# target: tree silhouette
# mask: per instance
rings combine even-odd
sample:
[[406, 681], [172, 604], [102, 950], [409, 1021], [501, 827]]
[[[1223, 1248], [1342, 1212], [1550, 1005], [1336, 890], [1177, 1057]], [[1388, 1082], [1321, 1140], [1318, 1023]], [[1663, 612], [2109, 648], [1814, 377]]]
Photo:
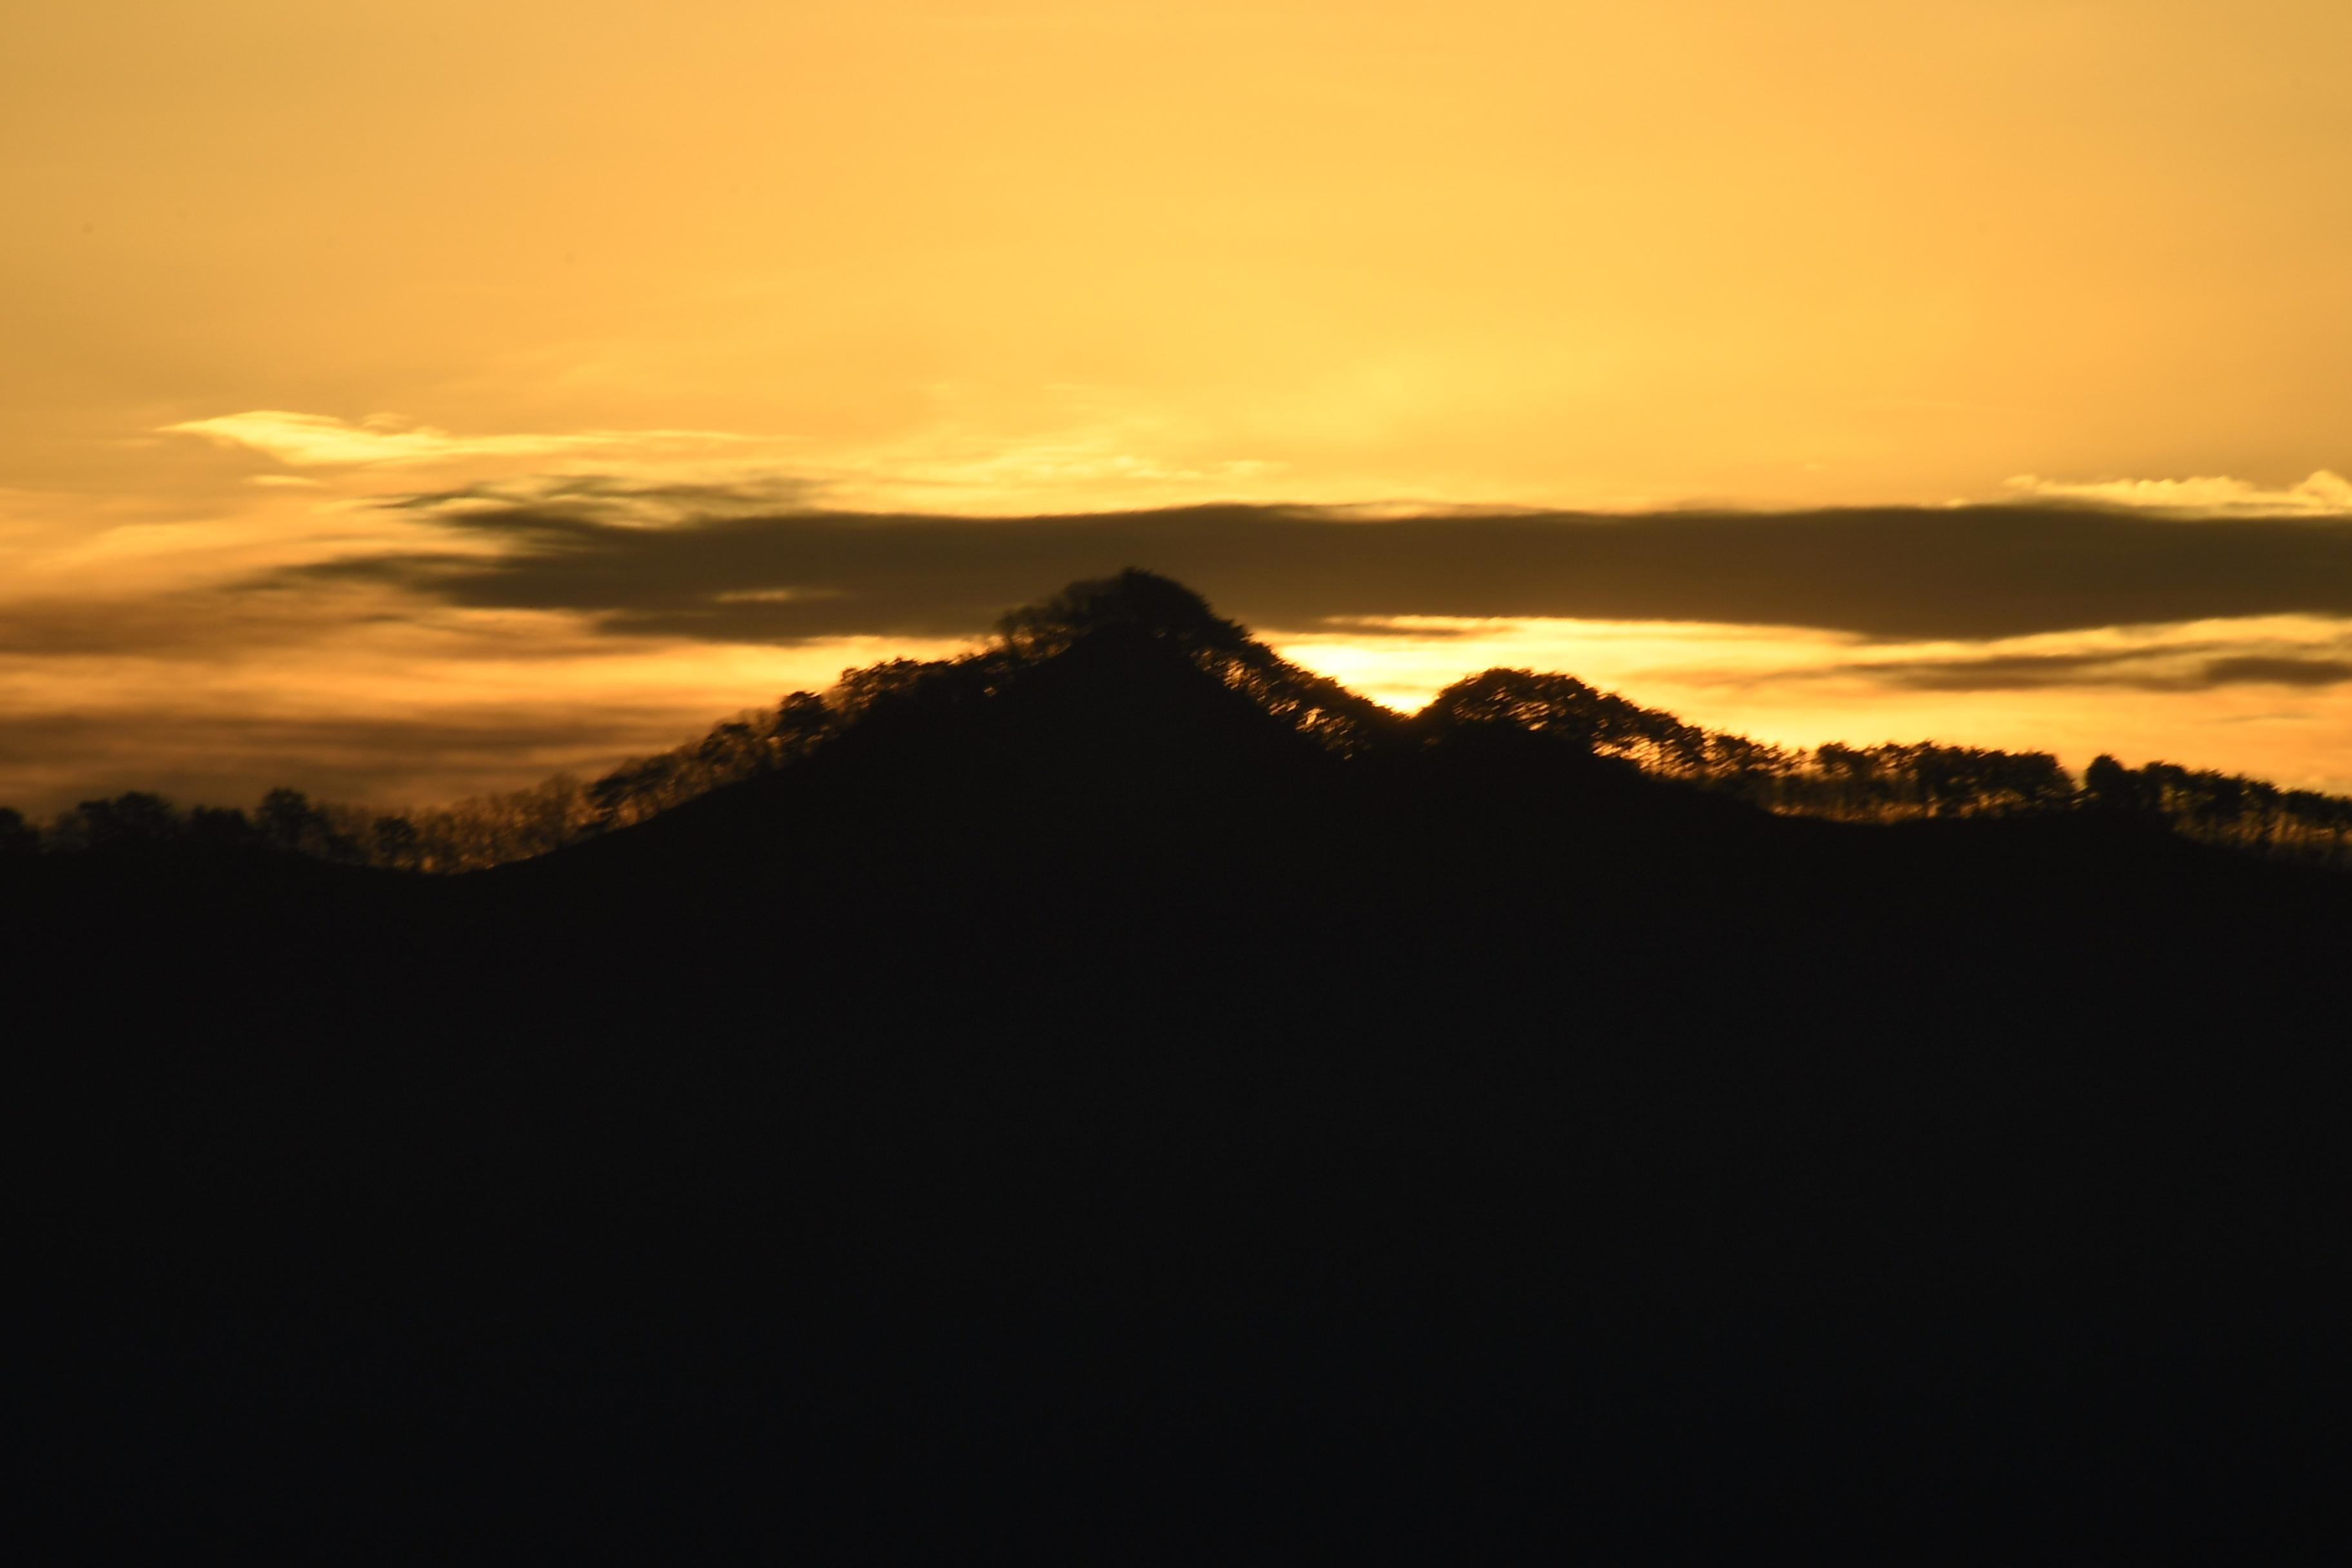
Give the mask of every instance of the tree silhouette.
[[266, 842], [289, 852], [316, 851], [323, 842], [328, 828], [324, 817], [313, 808], [303, 791], [279, 786], [266, 793], [255, 815], [255, 824]]
[[248, 847], [256, 842], [257, 832], [244, 812], [233, 807], [215, 807], [199, 805], [189, 810], [186, 833], [192, 841], [217, 848]]
[[998, 640], [1004, 648], [1025, 660], [1050, 658], [1081, 637], [1120, 626], [1196, 647], [1237, 652], [1251, 641], [1242, 626], [1216, 616], [1205, 600], [1179, 582], [1132, 566], [1109, 578], [1075, 583], [1045, 600], [1008, 612], [997, 623]]
[[186, 824], [170, 801], [150, 792], [129, 792], [114, 797], [84, 801], [59, 817], [54, 833], [65, 847], [98, 849], [150, 847], [169, 842], [182, 836]]
[[421, 840], [414, 824], [404, 816], [385, 816], [376, 819], [373, 826], [371, 846], [377, 864], [390, 868], [411, 870], [420, 868], [422, 855]]
[[2192, 770], [2160, 761], [2128, 769], [2111, 755], [2101, 754], [2086, 769], [2084, 792], [2084, 805], [2101, 812], [2166, 826], [2190, 837], [2289, 859], [2330, 864], [2352, 864], [2352, 800], [2305, 790], [2284, 790], [2264, 781], [2212, 771]]
[[37, 852], [41, 845], [40, 834], [16, 809], [0, 806], [0, 857], [28, 855]]

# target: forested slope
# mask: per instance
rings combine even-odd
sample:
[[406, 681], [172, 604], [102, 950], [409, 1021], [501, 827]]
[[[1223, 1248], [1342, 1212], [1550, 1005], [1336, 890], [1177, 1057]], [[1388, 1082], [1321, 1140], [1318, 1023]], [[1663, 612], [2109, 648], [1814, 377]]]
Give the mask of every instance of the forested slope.
[[18, 1005], [10, 1222], [30, 1276], [17, 1405], [44, 1436], [28, 1489], [69, 1552], [380, 1559], [1101, 1559], [1914, 1555], [1940, 1544], [2074, 1558], [2213, 1544], [2287, 1555], [2330, 1489], [2344, 1356], [2332, 1296], [2347, 1183], [2340, 968], [2352, 921], [2345, 879], [2197, 845], [2130, 811], [2021, 812], [1867, 826], [1789, 816], [1607, 753], [1586, 731], [1463, 702], [1410, 721], [1287, 671], [1171, 584], [1086, 589], [1014, 622], [998, 656], [890, 677], [802, 757], [532, 860], [453, 879], [337, 866], [234, 840], [127, 842], [8, 862], [0, 903]]

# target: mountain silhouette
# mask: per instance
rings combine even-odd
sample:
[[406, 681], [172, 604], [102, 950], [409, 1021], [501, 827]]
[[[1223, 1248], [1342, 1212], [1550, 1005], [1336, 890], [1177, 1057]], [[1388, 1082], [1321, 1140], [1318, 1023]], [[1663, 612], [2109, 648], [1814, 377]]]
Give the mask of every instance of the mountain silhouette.
[[221, 842], [15, 859], [0, 868], [21, 1122], [8, 1202], [28, 1291], [18, 1405], [46, 1435], [26, 1488], [83, 1554], [911, 1560], [1675, 1557], [1779, 1551], [1870, 1559], [1954, 1540], [2111, 1555], [2204, 1539], [2286, 1555], [2327, 1489], [2343, 1355], [2329, 1282], [2347, 1189], [2339, 969], [2352, 921], [2345, 879], [2210, 850], [2116, 813], [1859, 826], [1778, 816], [1595, 752], [1584, 689], [1552, 689], [1549, 728], [1505, 721], [1517, 686], [1471, 687], [1409, 719], [1288, 665], [1174, 583], [1135, 572], [1016, 611], [980, 654], [854, 677], [794, 762], [541, 858], [457, 879], [394, 875]]

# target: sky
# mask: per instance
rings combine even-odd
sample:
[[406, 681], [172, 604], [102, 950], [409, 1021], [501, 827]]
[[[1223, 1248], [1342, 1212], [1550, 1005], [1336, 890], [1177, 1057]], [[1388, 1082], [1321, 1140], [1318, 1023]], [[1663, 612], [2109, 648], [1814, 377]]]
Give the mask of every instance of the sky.
[[38, 812], [131, 787], [236, 804], [278, 783], [350, 801], [424, 804], [606, 765], [880, 657], [950, 652], [1073, 575], [1135, 563], [1177, 574], [1295, 657], [1401, 706], [1490, 664], [1558, 667], [1698, 721], [1789, 743], [1916, 738], [2167, 760], [2352, 791], [2352, 11], [2336, 1], [1657, 0], [1278, 0], [995, 5], [899, 0], [362, 5], [87, 0], [0, 14], [0, 800]]

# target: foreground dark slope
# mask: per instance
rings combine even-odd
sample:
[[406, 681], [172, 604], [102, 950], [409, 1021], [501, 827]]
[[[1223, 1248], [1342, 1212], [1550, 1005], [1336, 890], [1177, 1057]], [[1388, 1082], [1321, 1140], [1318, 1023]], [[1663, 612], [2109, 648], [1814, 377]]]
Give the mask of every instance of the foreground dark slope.
[[1092, 623], [995, 679], [884, 702], [805, 763], [545, 860], [445, 883], [273, 861], [41, 861], [8, 901], [22, 1005], [62, 1002], [64, 1022], [17, 1033], [16, 1219], [34, 1272], [23, 1394], [46, 1455], [34, 1480], [68, 1537], [191, 1555], [309, 1546], [359, 1559], [1395, 1556], [1593, 1549], [1652, 1558], [1782, 1542], [1857, 1556], [1972, 1531], [2022, 1552], [2292, 1544], [2329, 1479], [2343, 1370], [2330, 1276], [2341, 1260], [2345, 887], [2086, 817], [1864, 829], [1770, 818], [1510, 732], [1389, 727], [1341, 756], [1202, 669], [1210, 623], [1160, 607]]

